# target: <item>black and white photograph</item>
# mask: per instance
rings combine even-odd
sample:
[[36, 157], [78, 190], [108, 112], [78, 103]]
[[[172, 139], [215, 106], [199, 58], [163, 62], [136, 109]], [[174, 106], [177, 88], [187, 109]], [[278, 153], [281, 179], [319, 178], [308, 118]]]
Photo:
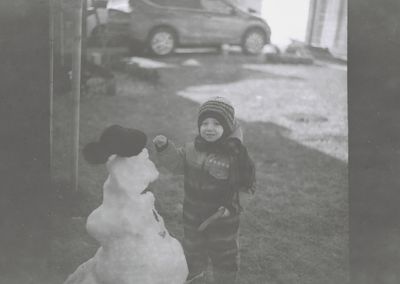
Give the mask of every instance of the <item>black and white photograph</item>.
[[[20, 0], [1, 4], [4, 31], [0, 36], [2, 59], [2, 89], [11, 99], [1, 101], [3, 139], [1, 168], [4, 188], [0, 199], [0, 284], [347, 284], [400, 284], [400, 276], [394, 268], [400, 264], [400, 230], [392, 229], [394, 216], [388, 213], [400, 198], [394, 194], [363, 193], [360, 189], [352, 191], [351, 186], [364, 185], [379, 188], [382, 172], [395, 172], [395, 165], [384, 167], [385, 161], [370, 155], [364, 145], [378, 142], [362, 132], [368, 121], [356, 116], [354, 108], [364, 113], [376, 105], [371, 100], [351, 99], [362, 79], [354, 76], [355, 88], [350, 85], [353, 76], [349, 44], [359, 36], [348, 35], [349, 4], [346, 0]], [[361, 9], [357, 14], [365, 32], [377, 30], [362, 24], [373, 17]], [[398, 77], [387, 77], [386, 87], [393, 92], [399, 86]], [[392, 109], [382, 115], [382, 120], [393, 120], [396, 103], [391, 101]], [[389, 160], [395, 147], [394, 137], [383, 151]], [[366, 72], [358, 54], [357, 61], [371, 80], [364, 86], [373, 85], [373, 73]], [[399, 21], [385, 22], [396, 36]], [[375, 232], [376, 216], [388, 220]], [[384, 138], [391, 131], [375, 123]], [[352, 122], [359, 123], [353, 133]], [[379, 206], [369, 206], [377, 199]]]

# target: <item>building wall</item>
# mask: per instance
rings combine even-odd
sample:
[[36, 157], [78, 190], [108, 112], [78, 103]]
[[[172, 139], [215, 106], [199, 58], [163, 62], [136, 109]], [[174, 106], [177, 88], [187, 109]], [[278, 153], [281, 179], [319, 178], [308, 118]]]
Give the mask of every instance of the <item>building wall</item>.
[[307, 43], [313, 46], [328, 48], [335, 56], [347, 59], [347, 0], [311, 0], [310, 5], [310, 19], [308, 25]]
[[348, 33], [347, 35], [348, 9], [348, 2], [347, 0], [343, 0], [341, 3], [341, 12], [338, 21], [338, 26], [335, 37], [334, 44], [331, 49], [332, 53], [341, 58], [347, 59], [347, 41]]

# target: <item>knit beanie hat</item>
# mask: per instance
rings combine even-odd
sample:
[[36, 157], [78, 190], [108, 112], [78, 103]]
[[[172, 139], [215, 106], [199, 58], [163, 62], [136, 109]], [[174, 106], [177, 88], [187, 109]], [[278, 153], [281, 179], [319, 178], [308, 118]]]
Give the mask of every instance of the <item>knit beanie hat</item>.
[[233, 106], [226, 98], [220, 97], [215, 97], [208, 100], [200, 106], [198, 117], [198, 128], [200, 129], [201, 124], [205, 119], [210, 117], [214, 118], [219, 121], [224, 130], [223, 137], [230, 135], [233, 131], [235, 126], [235, 111]]

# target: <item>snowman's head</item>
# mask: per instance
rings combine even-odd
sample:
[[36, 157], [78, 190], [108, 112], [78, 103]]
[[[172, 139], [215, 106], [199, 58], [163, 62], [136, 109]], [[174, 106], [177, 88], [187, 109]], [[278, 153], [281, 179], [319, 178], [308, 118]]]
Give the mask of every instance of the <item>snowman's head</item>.
[[146, 134], [139, 130], [135, 129], [127, 128], [118, 125], [114, 125], [105, 129], [97, 142], [93, 142], [86, 145], [83, 150], [84, 158], [91, 164], [101, 164], [106, 163], [108, 171], [113, 181], [120, 189], [128, 192], [128, 194], [140, 194], [145, 191], [149, 184], [157, 179], [159, 173], [153, 163], [149, 158], [148, 150], [145, 147], [147, 140]]
[[99, 140], [96, 142], [92, 142], [86, 145], [83, 150], [84, 158], [91, 164], [102, 164], [107, 162], [110, 156], [114, 155], [126, 158], [136, 156], [141, 153], [145, 146], [147, 141], [147, 137], [146, 134], [139, 130], [130, 128], [126, 128], [118, 125], [112, 125], [104, 130], [101, 135]]
[[128, 194], [139, 195], [143, 193], [147, 188], [151, 182], [155, 181], [158, 177], [159, 173], [156, 168], [153, 162], [149, 158], [148, 150], [145, 147], [138, 155], [130, 157], [122, 157], [115, 155], [110, 156], [107, 162], [107, 168], [109, 173], [112, 178], [113, 182], [118, 184], [120, 189], [128, 192]]
[[127, 163], [131, 172], [132, 170], [131, 175], [136, 176], [141, 180], [144, 182], [142, 183], [147, 185], [157, 179], [159, 174], [154, 164], [149, 158], [148, 150], [145, 147], [141, 152], [141, 153], [136, 156], [128, 158], [127, 159]]

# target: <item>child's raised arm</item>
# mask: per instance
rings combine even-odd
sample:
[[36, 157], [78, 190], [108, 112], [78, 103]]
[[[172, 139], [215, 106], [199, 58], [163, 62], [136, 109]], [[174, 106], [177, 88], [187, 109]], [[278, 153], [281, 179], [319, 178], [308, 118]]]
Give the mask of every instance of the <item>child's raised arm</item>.
[[156, 149], [157, 157], [161, 165], [174, 174], [178, 175], [184, 173], [184, 164], [185, 152], [183, 148], [177, 148], [173, 142], [166, 137], [162, 135], [158, 135], [153, 139], [153, 143]]

